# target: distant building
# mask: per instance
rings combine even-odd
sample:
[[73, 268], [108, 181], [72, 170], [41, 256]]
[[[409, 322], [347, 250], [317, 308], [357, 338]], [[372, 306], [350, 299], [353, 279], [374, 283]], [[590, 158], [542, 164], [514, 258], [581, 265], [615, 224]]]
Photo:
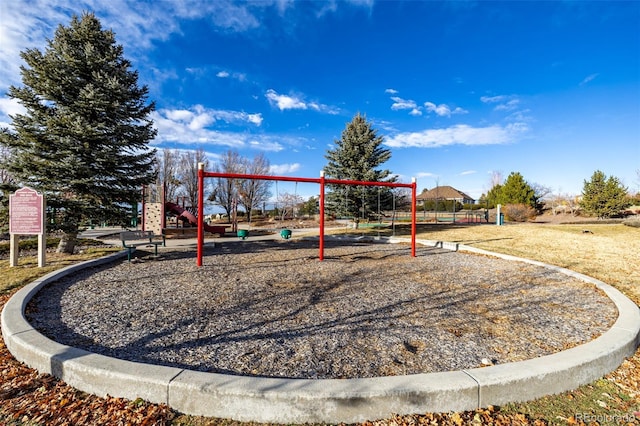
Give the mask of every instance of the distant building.
[[422, 205], [429, 200], [452, 200], [460, 202], [462, 204], [475, 204], [475, 200], [468, 195], [450, 186], [439, 186], [429, 190], [423, 190], [423, 192], [416, 197], [418, 204]]

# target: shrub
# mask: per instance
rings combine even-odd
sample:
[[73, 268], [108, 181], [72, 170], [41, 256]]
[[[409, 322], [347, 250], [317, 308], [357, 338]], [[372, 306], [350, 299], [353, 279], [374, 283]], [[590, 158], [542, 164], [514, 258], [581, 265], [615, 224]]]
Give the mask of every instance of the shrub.
[[486, 208], [486, 205], [475, 204], [471, 204], [467, 203], [463, 205], [463, 209], [465, 210], [469, 210], [473, 211]]
[[506, 219], [511, 221], [518, 222], [525, 222], [532, 219], [536, 218], [536, 210], [532, 206], [525, 204], [507, 204], [503, 209]]

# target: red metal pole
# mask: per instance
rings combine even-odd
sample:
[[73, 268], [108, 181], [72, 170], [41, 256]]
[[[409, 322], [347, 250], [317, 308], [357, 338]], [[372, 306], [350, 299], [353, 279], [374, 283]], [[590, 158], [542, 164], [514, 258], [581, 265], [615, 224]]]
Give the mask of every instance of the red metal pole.
[[166, 226], [166, 213], [165, 209], [166, 199], [165, 197], [166, 193], [166, 182], [163, 182], [162, 190], [162, 194], [161, 201], [162, 201], [161, 208], [162, 217], [161, 222], [161, 229], [162, 227], [163, 233]]
[[411, 238], [411, 256], [416, 258], [416, 239], [417, 207], [416, 199], [417, 191], [417, 184], [415, 176], [412, 180], [411, 188], [412, 192], [412, 215]]
[[323, 261], [324, 255], [324, 242], [325, 208], [325, 177], [324, 170], [320, 172], [320, 188], [319, 211], [320, 215], [319, 222], [320, 226], [319, 247], [319, 261]]
[[203, 217], [204, 213], [204, 163], [198, 163], [198, 203], [197, 226], [197, 265], [198, 267], [202, 266], [203, 249], [204, 237], [204, 221]]
[[204, 177], [210, 177], [234, 179], [244, 179], [314, 183], [320, 184], [320, 247], [319, 260], [322, 261], [324, 257], [324, 225], [325, 213], [324, 209], [325, 195], [325, 184], [354, 185], [396, 187], [412, 188], [412, 257], [416, 256], [415, 248], [416, 230], [416, 201], [417, 185], [414, 177], [411, 184], [407, 184], [391, 182], [378, 182], [330, 179], [326, 179], [322, 170], [320, 178], [305, 178], [285, 176], [260, 175], [233, 173], [207, 172], [204, 171], [204, 164], [200, 163], [198, 166], [198, 221], [197, 266], [202, 266], [202, 261], [204, 238], [204, 196], [203, 192], [204, 188]]
[[[142, 232], [146, 231], [145, 226], [146, 206], [145, 200], [146, 196], [146, 187], [147, 186], [143, 185], [142, 190], [142, 211], [141, 216]], [[136, 208], [136, 214], [137, 212], [137, 206]]]

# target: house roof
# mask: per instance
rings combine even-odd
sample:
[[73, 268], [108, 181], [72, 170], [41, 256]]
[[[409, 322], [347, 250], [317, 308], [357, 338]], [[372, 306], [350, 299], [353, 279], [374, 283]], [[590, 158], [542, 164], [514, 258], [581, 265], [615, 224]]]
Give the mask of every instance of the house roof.
[[419, 195], [416, 198], [420, 200], [431, 199], [448, 199], [446, 200], [455, 199], [455, 200], [462, 199], [475, 200], [471, 197], [463, 192], [459, 191], [451, 186], [440, 186], [434, 188], [430, 190], [425, 190]]

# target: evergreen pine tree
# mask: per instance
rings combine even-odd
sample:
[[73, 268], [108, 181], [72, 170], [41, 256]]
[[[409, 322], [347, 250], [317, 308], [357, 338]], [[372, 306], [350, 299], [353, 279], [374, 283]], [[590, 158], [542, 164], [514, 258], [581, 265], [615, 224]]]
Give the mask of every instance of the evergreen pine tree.
[[523, 204], [535, 208], [537, 203], [537, 198], [534, 189], [527, 183], [519, 172], [512, 172], [505, 181], [500, 190], [499, 203], [504, 204]]
[[612, 176], [608, 177], [600, 170], [596, 170], [592, 176], [590, 182], [585, 180], [580, 205], [587, 213], [595, 215], [599, 218], [607, 218], [618, 213], [630, 205], [629, 199], [627, 195], [628, 189], [621, 184], [617, 177]]
[[[382, 147], [383, 137], [379, 136], [364, 116], [358, 114], [346, 126], [342, 133], [340, 140], [335, 140], [335, 149], [328, 150], [325, 157], [328, 161], [325, 170], [327, 176], [333, 178], [359, 181], [390, 182], [395, 182], [396, 178], [386, 169], [377, 168], [391, 158], [391, 151]], [[388, 187], [379, 188], [369, 186], [351, 186], [329, 185], [330, 191], [327, 195], [327, 203], [330, 210], [341, 216], [353, 217], [357, 225], [361, 216], [368, 217], [369, 213], [377, 212], [379, 190], [382, 208], [388, 209], [392, 198], [392, 194]]]
[[74, 15], [68, 27], [60, 25], [42, 53], [39, 49], [28, 49], [20, 54], [27, 65], [21, 68], [23, 87], [10, 87], [9, 96], [17, 100], [25, 107], [26, 113], [12, 116], [14, 135], [2, 137], [1, 142], [13, 152], [4, 166], [21, 184], [29, 186], [45, 194], [50, 216], [48, 222], [51, 228], [64, 231], [58, 251], [72, 253], [81, 221], [124, 219], [123, 214], [139, 201], [142, 186], [154, 181], [154, 167], [155, 151], [148, 148], [148, 142], [155, 137], [156, 132], [149, 117], [155, 106], [153, 102], [147, 103], [148, 90], [146, 86], [138, 87], [138, 73], [131, 70], [131, 63], [123, 57], [123, 47], [116, 44], [114, 32], [102, 29], [100, 21], [92, 14], [86, 13], [79, 17]]
[[488, 192], [485, 197], [484, 193], [482, 197], [487, 203], [488, 208], [494, 208], [498, 204], [503, 204], [502, 193], [502, 184], [497, 183]]

